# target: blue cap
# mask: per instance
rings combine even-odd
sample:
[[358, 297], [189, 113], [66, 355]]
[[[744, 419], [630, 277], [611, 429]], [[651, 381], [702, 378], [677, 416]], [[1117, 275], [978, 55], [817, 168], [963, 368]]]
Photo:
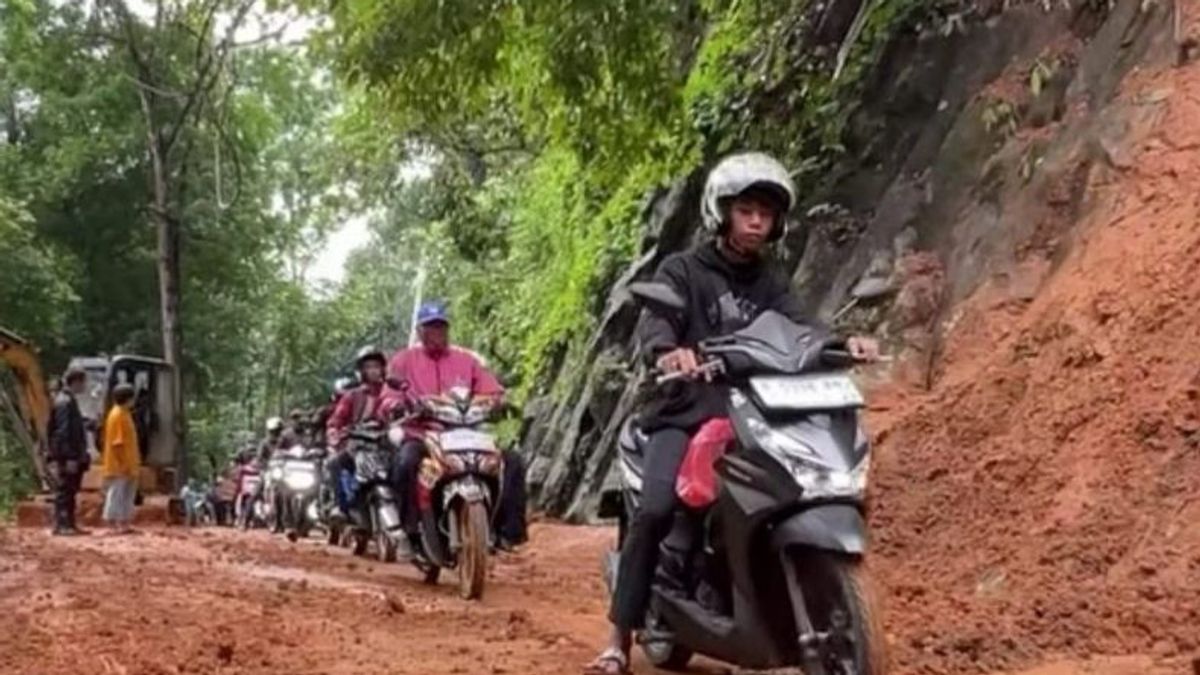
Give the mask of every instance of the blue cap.
[[417, 318], [417, 324], [420, 326], [435, 322], [449, 323], [449, 319], [447, 309], [445, 303], [441, 301], [431, 301], [422, 304], [418, 309]]

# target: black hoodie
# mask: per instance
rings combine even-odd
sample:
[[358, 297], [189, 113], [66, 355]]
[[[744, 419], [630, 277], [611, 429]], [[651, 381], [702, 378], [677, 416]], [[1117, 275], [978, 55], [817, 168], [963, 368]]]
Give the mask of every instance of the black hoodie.
[[[667, 258], [659, 267], [654, 280], [669, 285], [686, 299], [687, 309], [681, 313], [644, 312], [637, 333], [643, 356], [652, 363], [663, 354], [678, 347], [695, 347], [704, 339], [728, 334], [746, 327], [764, 311], [774, 310], [797, 322], [810, 323], [790, 289], [787, 278], [766, 261], [735, 262], [729, 259], [713, 241]], [[647, 407], [641, 421], [642, 427], [647, 430], [668, 426], [692, 430], [706, 419], [725, 414], [725, 393], [722, 387], [699, 382], [680, 382], [664, 388]]]

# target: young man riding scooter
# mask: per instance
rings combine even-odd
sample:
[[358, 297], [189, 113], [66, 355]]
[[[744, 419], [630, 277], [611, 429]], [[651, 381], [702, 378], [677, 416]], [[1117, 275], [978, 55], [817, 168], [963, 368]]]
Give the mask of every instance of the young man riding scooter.
[[[637, 330], [644, 354], [662, 374], [682, 374], [692, 380], [657, 398], [642, 412], [640, 428], [650, 435], [643, 471], [642, 504], [632, 519], [622, 547], [609, 617], [612, 623], [609, 644], [585, 670], [588, 675], [628, 674], [633, 631], [642, 628], [659, 559], [660, 544], [671, 529], [676, 505], [676, 477], [692, 434], [708, 419], [726, 414], [722, 391], [707, 381], [695, 348], [702, 340], [740, 330], [766, 310], [774, 310], [797, 322], [808, 322], [790, 288], [787, 277], [771, 267], [766, 256], [768, 246], [784, 236], [787, 214], [796, 206], [796, 189], [785, 166], [760, 152], [731, 155], [716, 165], [708, 176], [701, 203], [703, 226], [714, 238], [688, 251], [670, 256], [660, 265], [654, 280], [667, 284], [686, 301], [686, 310], [667, 316], [648, 310]], [[878, 344], [870, 338], [851, 337], [846, 347], [858, 360], [872, 361], [878, 357]]]
[[350, 509], [348, 481], [353, 479], [355, 464], [345, 442], [348, 432], [354, 425], [370, 420], [386, 423], [388, 411], [397, 400], [398, 393], [387, 388], [385, 381], [386, 357], [382, 351], [373, 346], [365, 346], [357, 353], [355, 363], [360, 383], [340, 397], [326, 424], [326, 439], [330, 450], [337, 453], [329, 465], [337, 502], [332, 517], [343, 521]]

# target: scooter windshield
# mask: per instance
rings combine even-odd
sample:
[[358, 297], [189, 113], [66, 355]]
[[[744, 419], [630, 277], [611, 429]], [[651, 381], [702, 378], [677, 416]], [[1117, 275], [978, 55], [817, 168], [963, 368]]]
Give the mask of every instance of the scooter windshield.
[[735, 376], [772, 373], [783, 374], [796, 374], [816, 369], [821, 363], [821, 352], [834, 341], [826, 331], [811, 326], [798, 323], [775, 311], [767, 311], [760, 315], [748, 326], [729, 335], [704, 341], [702, 345], [705, 353], [720, 356], [725, 363], [726, 372]]

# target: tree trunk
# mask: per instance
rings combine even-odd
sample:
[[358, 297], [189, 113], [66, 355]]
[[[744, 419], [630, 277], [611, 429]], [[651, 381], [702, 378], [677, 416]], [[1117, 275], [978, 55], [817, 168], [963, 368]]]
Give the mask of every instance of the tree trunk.
[[165, 154], [152, 127], [149, 131], [153, 180], [153, 202], [151, 210], [157, 232], [158, 252], [157, 263], [160, 291], [160, 305], [164, 360], [172, 367], [172, 404], [175, 436], [178, 441], [178, 459], [175, 488], [179, 490], [186, 481], [188, 470], [187, 447], [181, 353], [182, 338], [179, 319], [180, 285], [179, 223], [170, 212], [170, 187], [166, 177]]

